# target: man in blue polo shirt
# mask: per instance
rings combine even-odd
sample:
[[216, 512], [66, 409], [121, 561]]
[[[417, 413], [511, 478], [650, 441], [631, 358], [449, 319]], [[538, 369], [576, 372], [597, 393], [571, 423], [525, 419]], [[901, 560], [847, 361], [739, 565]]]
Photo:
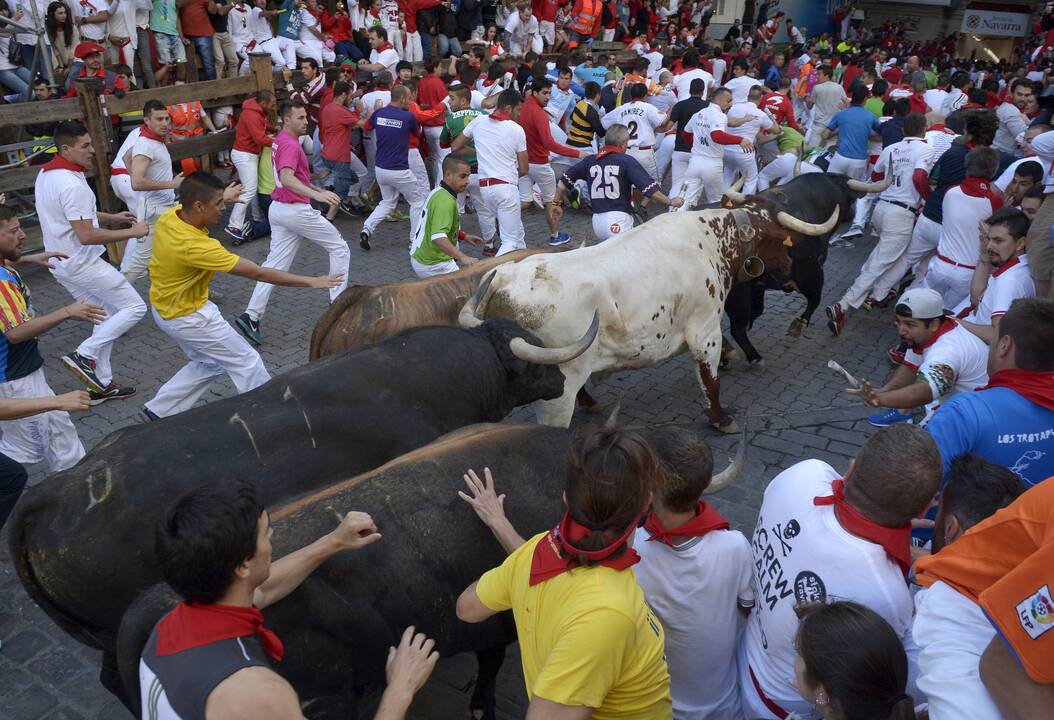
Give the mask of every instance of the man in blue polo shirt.
[[997, 341], [991, 343], [988, 360], [989, 384], [977, 392], [961, 393], [938, 409], [927, 426], [941, 453], [946, 479], [954, 458], [964, 453], [974, 453], [994, 463], [1006, 466], [1018, 474], [1030, 487], [1054, 475], [1054, 351], [1054, 300], [1037, 298], [1015, 300], [999, 324]]
[[[840, 173], [858, 180], [867, 180], [869, 156], [868, 144], [872, 134], [879, 131], [880, 123], [878, 118], [863, 106], [868, 94], [867, 86], [858, 85], [853, 88], [850, 100], [850, 106], [835, 114], [821, 134], [822, 139], [826, 140], [837, 132], [838, 139], [837, 151], [831, 159], [828, 168], [828, 173]], [[866, 215], [872, 204], [866, 197], [857, 201], [855, 217], [851, 227], [862, 229], [866, 221]]]

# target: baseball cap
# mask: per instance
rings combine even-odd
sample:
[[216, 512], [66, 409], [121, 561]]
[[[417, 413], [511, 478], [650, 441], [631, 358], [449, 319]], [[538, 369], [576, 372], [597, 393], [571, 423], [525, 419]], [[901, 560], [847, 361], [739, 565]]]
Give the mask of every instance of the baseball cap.
[[75, 49], [74, 54], [77, 59], [84, 60], [88, 55], [105, 52], [103, 46], [97, 43], [88, 41], [85, 41], [78, 44]]
[[905, 292], [899, 299], [895, 307], [895, 314], [903, 317], [925, 319], [932, 319], [944, 316], [943, 299], [940, 293], [928, 288], [913, 288]]

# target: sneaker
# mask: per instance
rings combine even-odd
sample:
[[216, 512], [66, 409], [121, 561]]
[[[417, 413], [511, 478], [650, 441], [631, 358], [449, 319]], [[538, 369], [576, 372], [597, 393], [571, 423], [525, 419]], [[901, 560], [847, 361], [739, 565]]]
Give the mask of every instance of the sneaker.
[[367, 191], [359, 194], [359, 199], [365, 207], [371, 211], [376, 208], [376, 203]]
[[367, 231], [363, 229], [360, 233], [360, 240], [359, 244], [362, 249], [367, 251], [371, 249], [370, 240], [371, 234]]
[[231, 237], [239, 244], [245, 241], [244, 233], [242, 229], [232, 226], [226, 226], [225, 232]]
[[841, 308], [837, 303], [826, 308], [825, 312], [828, 318], [828, 327], [834, 336], [839, 336], [845, 324], [845, 315]]
[[864, 310], [869, 312], [877, 305], [877, 301], [872, 297], [868, 296], [862, 304], [861, 307]]
[[482, 255], [485, 257], [495, 257], [497, 253], [498, 249], [498, 245], [489, 244], [485, 244], [482, 250]]
[[145, 423], [156, 422], [162, 418], [150, 410], [144, 405], [141, 409], [137, 416], [138, 423]]
[[840, 239], [845, 240], [857, 238], [863, 236], [863, 228], [853, 225], [848, 229], [840, 235]]
[[90, 398], [89, 403], [93, 407], [109, 400], [129, 399], [137, 394], [135, 387], [123, 387], [111, 382], [104, 391], [100, 392], [91, 391], [89, 394]]
[[409, 215], [397, 210], [393, 210], [385, 219], [386, 221], [391, 223], [398, 222], [409, 221]]
[[89, 391], [94, 392], [103, 392], [107, 388], [101, 382], [96, 373], [96, 361], [83, 356], [78, 352], [75, 351], [66, 355], [61, 358], [62, 363], [76, 376], [82, 381]]
[[875, 302], [875, 305], [880, 308], [886, 308], [896, 300], [899, 296], [895, 291], [891, 290], [884, 299]]
[[867, 417], [868, 421], [873, 426], [881, 428], [888, 427], [897, 424], [913, 424], [913, 416], [910, 414], [905, 414], [894, 408], [890, 408], [884, 412]]
[[556, 247], [568, 243], [571, 239], [571, 235], [565, 232], [561, 232], [554, 236], [550, 236], [548, 242], [549, 246]]
[[576, 187], [574, 190], [574, 194], [569, 203], [571, 208], [577, 210], [581, 208], [582, 202], [582, 193], [580, 188]]
[[236, 326], [250, 342], [258, 346], [262, 343], [262, 337], [259, 327], [259, 321], [253, 321], [247, 313], [242, 313], [236, 320]]
[[886, 354], [888, 359], [892, 365], [897, 366], [902, 365], [905, 360], [905, 346], [898, 344], [887, 349]]

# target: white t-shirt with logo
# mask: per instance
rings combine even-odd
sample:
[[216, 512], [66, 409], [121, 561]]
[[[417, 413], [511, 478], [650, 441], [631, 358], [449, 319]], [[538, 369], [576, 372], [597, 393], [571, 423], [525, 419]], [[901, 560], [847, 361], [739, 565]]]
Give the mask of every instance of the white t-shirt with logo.
[[880, 199], [894, 201], [907, 204], [910, 208], [914, 208], [919, 204], [920, 198], [913, 181], [914, 170], [922, 165], [925, 169], [926, 158], [932, 155], [931, 149], [925, 139], [913, 137], [906, 138], [885, 148], [874, 165], [874, 172], [887, 176], [892, 175], [893, 183], [880, 194]]
[[[136, 141], [132, 148], [133, 164], [135, 157], [142, 156], [149, 157], [150, 161], [145, 174], [146, 178], [159, 182], [169, 182], [173, 181], [172, 162], [171, 157], [164, 143], [141, 136]], [[148, 209], [153, 206], [162, 206], [173, 205], [176, 201], [174, 189], [164, 189], [162, 190], [152, 190], [138, 191], [140, 196], [145, 200]]]
[[974, 311], [964, 319], [968, 322], [983, 325], [990, 325], [994, 319], [1005, 314], [1014, 300], [1022, 298], [1030, 298], [1035, 296], [1035, 287], [1031, 274], [1027, 255], [1023, 255], [1009, 261], [999, 268], [994, 270], [989, 278], [987, 285]]
[[714, 76], [702, 68], [693, 68], [673, 77], [673, 84], [678, 100], [683, 100], [690, 96], [690, 87], [693, 80], [698, 79], [702, 79], [705, 84], [704, 98], [708, 97], [711, 90], [716, 87]]
[[495, 120], [488, 116], [479, 116], [471, 121], [464, 129], [463, 135], [474, 141], [476, 152], [480, 179], [499, 179], [513, 185], [517, 184], [519, 180], [518, 152], [526, 152], [527, 146], [524, 130], [518, 123], [510, 120]]
[[656, 143], [655, 129], [662, 125], [666, 118], [656, 107], [644, 101], [633, 101], [617, 107], [602, 117], [602, 124], [605, 128], [609, 128], [614, 124], [623, 124], [630, 130], [629, 149], [653, 147]]
[[733, 104], [735, 104], [747, 102], [749, 91], [753, 86], [764, 84], [756, 78], [747, 75], [743, 75], [738, 77], [732, 77], [725, 83], [724, 87], [731, 91], [732, 95]]
[[948, 318], [944, 321], [950, 324], [941, 327], [926, 345], [918, 350], [911, 348], [906, 351], [904, 365], [915, 371], [918, 378], [926, 382], [930, 387], [933, 399], [927, 407], [963, 392], [971, 392], [988, 383], [987, 365], [988, 347], [981, 339], [960, 325], [954, 319]]
[[714, 141], [710, 136], [714, 130], [727, 131], [727, 117], [716, 104], [712, 103], [706, 107], [699, 110], [689, 121], [685, 130], [693, 135], [692, 156], [705, 158], [710, 160], [723, 161], [725, 146]]
[[773, 479], [766, 490], [752, 539], [755, 603], [739, 645], [739, 683], [745, 717], [771, 717], [750, 679], [749, 666], [766, 696], [788, 712], [796, 712], [805, 717], [813, 717], [813, 706], [805, 701], [789, 682], [794, 677], [795, 639], [799, 623], [795, 608], [800, 605], [850, 599], [875, 611], [888, 622], [905, 644], [910, 668], [914, 668], [915, 649], [911, 634], [913, 605], [907, 582], [898, 565], [890, 559], [882, 546], [847, 532], [836, 518], [833, 505], [815, 506], [813, 497], [833, 495], [832, 482], [843, 476], [824, 461], [809, 459], [788, 468]]
[[665, 651], [670, 673], [674, 716], [680, 720], [703, 720], [707, 718], [732, 718], [740, 716], [735, 661], [738, 615], [737, 606], [750, 607], [755, 603], [752, 582], [752, 557], [749, 542], [739, 531], [716, 530], [672, 548], [659, 541], [648, 541], [649, 533], [641, 528], [636, 531], [633, 547], [643, 558], [633, 569], [649, 605], [660, 619], [665, 631]]
[[71, 220], [90, 220], [93, 227], [99, 227], [95, 197], [85, 178], [84, 173], [66, 169], [41, 170], [35, 182], [35, 196], [45, 249], [49, 252], [59, 252], [69, 256], [66, 260], [53, 259], [52, 264], [75, 265], [85, 263], [101, 255], [106, 250], [104, 245], [82, 245], [72, 227]]

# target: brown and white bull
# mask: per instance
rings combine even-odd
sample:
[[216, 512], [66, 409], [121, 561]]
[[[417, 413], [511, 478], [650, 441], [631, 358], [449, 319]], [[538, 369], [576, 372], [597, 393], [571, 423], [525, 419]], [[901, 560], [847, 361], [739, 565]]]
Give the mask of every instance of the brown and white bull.
[[[786, 249], [801, 237], [828, 234], [838, 223], [839, 211], [837, 207], [826, 222], [818, 224], [803, 222], [770, 202], [760, 200], [744, 208], [664, 214], [603, 243], [557, 255], [529, 257], [515, 264], [504, 265], [489, 273], [461, 311], [459, 321], [463, 327], [473, 327], [485, 319], [499, 317], [517, 321], [549, 345], [566, 344], [581, 336], [597, 312], [601, 323], [596, 342], [573, 361], [560, 365], [566, 379], [562, 397], [537, 404], [537, 416], [540, 423], [567, 427], [572, 419], [576, 396], [591, 374], [646, 367], [687, 350], [693, 355], [700, 381], [709, 400], [709, 423], [725, 432], [735, 432], [736, 422], [721, 408], [717, 375], [722, 343], [720, 322], [725, 299], [734, 282], [759, 276], [766, 265], [790, 267]], [[526, 361], [539, 361], [547, 352], [513, 340], [512, 352]]]

